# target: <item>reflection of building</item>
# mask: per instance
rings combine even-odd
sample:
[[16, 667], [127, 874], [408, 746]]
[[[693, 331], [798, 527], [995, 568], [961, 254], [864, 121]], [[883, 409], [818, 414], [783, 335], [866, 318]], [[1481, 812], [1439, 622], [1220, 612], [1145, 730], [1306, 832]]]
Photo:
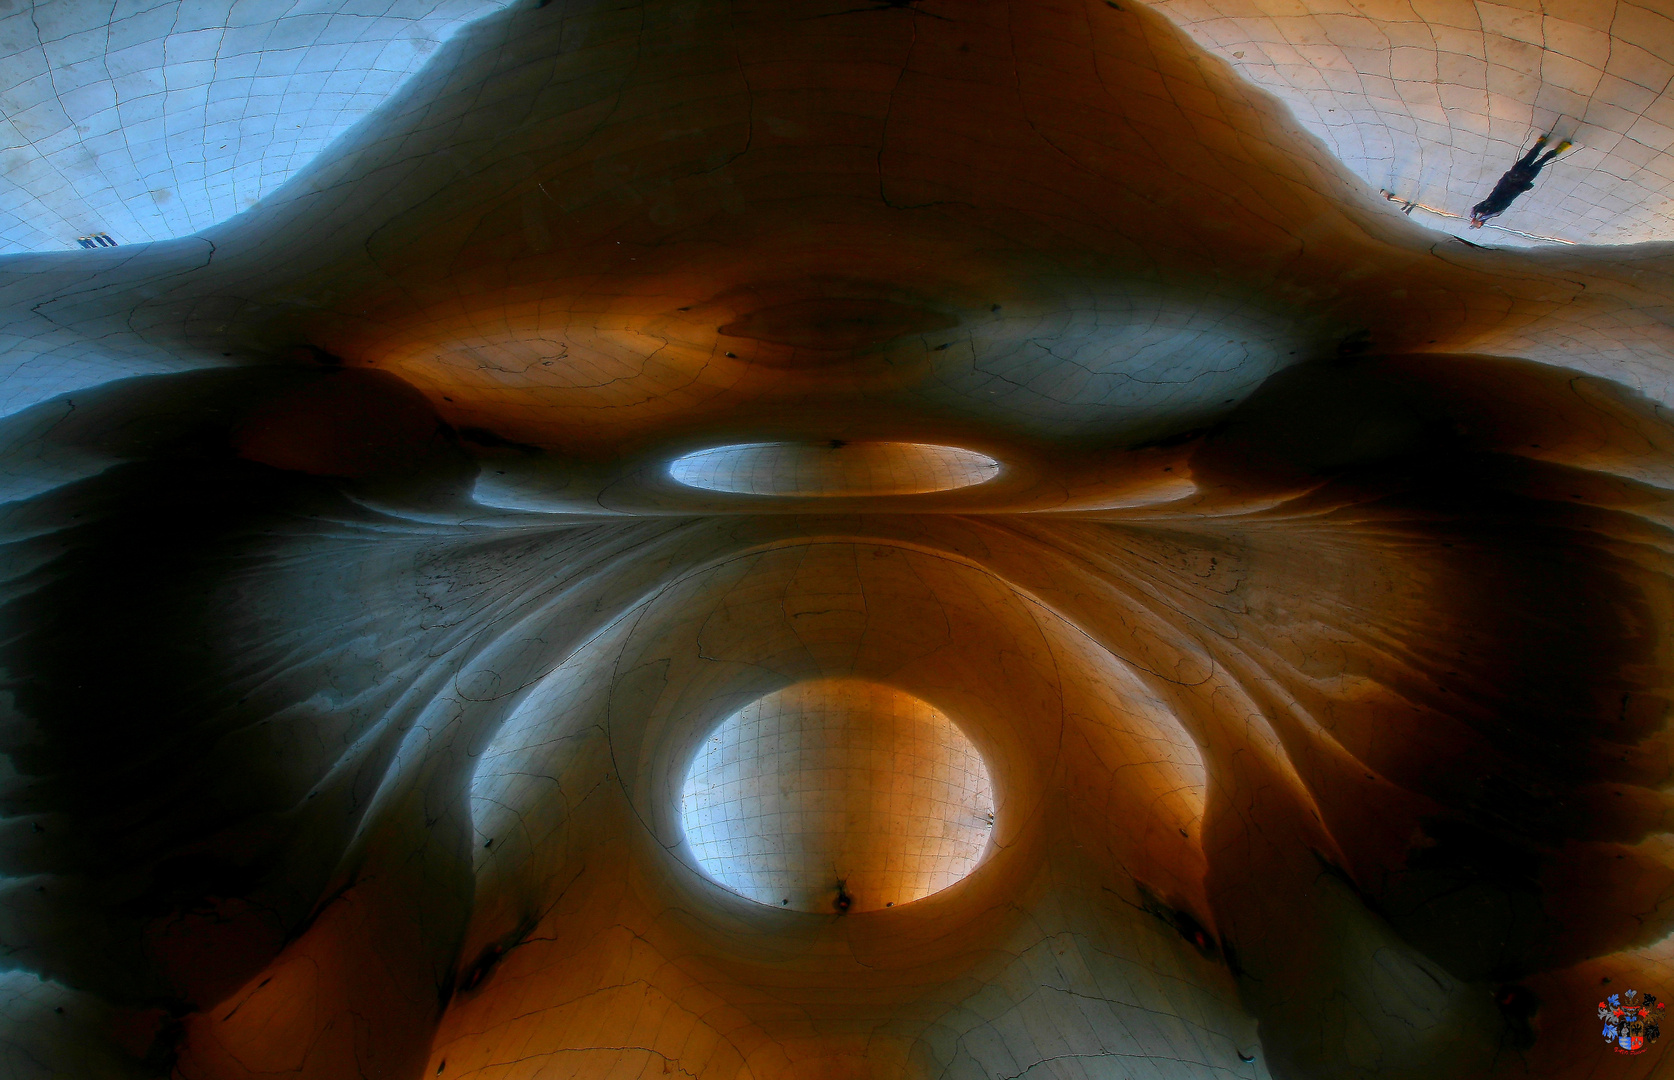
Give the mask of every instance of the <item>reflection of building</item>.
[[[564, 1080], [1580, 1080], [1603, 1062], [1625, 1080], [1668, 1072], [1647, 1017], [1610, 1017], [1637, 1053], [1608, 1056], [1574, 1004], [1674, 978], [1674, 855], [1667, 842], [1674, 666], [1674, 258], [1669, 247], [1463, 243], [1378, 195], [1345, 147], [1393, 107], [1310, 37], [1323, 26], [1355, 73], [1435, 58], [1425, 169], [1467, 209], [1498, 173], [1511, 93], [1456, 94], [1474, 53], [1455, 23], [1522, 18], [1447, 1], [1377, 15], [1386, 37], [1341, 38], [1368, 19], [1309, 1], [1244, 24], [1226, 66], [1157, 9], [1101, 0], [569, 0], [118, 6], [36, 3], [5, 18], [40, 127], [1, 181], [44, 206], [115, 207], [138, 228], [29, 209], [37, 250], [0, 258], [0, 753], [1, 1060], [15, 1077]], [[1286, 103], [1240, 73], [1255, 40], [1368, 106], [1316, 141]], [[1674, 55], [1674, 33], [1627, 3], [1610, 8], [1596, 104], [1627, 101], [1625, 66]], [[1661, 228], [1658, 203], [1593, 198], [1598, 170], [1551, 187], [1552, 231]], [[1536, 69], [1555, 73], [1600, 13], [1581, 0], [1552, 16]], [[1626, 129], [1649, 152], [1660, 89]]]

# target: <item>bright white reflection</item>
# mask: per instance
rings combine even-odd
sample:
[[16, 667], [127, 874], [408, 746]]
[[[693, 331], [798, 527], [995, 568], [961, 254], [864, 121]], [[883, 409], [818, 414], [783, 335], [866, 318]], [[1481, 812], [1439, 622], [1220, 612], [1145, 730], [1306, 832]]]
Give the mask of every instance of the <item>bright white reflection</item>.
[[798, 684], [752, 702], [723, 722], [697, 750], [686, 780], [681, 814], [688, 841], [703, 869], [724, 886], [760, 903], [798, 911], [873, 910], [908, 903], [946, 888], [971, 872], [987, 847], [995, 806], [988, 772], [980, 755], [948, 716], [916, 697], [881, 685], [850, 679], [825, 679]]
[[[1273, 4], [1248, 0], [1159, 0], [1151, 4], [1252, 83], [1281, 99], [1297, 122], [1370, 186], [1419, 223], [1480, 244], [1522, 246], [1558, 243], [1633, 243], [1674, 238], [1674, 142], [1668, 126], [1674, 102], [1668, 59], [1674, 55], [1674, 26], [1666, 4], [1621, 4], [1596, 0], [1566, 4], [1478, 3], [1474, 0], [1427, 0], [1422, 4]], [[1542, 133], [1575, 145], [1540, 172], [1533, 188], [1484, 229], [1469, 228], [1470, 211]]]
[[0, 7], [0, 157], [0, 253], [139, 243], [188, 235], [241, 212], [282, 185], [348, 128], [389, 98], [462, 23], [505, 6], [508, 0], [391, 0], [354, 4], [293, 0], [159, 0], [143, 3], [34, 0]]
[[671, 463], [668, 474], [682, 485], [714, 491], [779, 496], [845, 496], [931, 493], [976, 485], [992, 479], [1000, 472], [999, 462], [986, 455], [957, 447], [905, 442], [847, 442], [835, 440], [824, 443], [767, 442], [716, 447], [687, 454]]

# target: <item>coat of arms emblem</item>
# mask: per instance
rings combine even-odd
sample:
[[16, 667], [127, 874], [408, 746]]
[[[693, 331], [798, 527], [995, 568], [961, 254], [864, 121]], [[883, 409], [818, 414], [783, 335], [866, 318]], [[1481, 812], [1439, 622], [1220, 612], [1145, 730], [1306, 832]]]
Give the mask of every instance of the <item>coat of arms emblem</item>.
[[1598, 1004], [1598, 1016], [1603, 1022], [1603, 1036], [1615, 1052], [1622, 1054], [1640, 1054], [1660, 1036], [1660, 1021], [1666, 1006], [1652, 995], [1630, 989], [1620, 994], [1613, 994]]

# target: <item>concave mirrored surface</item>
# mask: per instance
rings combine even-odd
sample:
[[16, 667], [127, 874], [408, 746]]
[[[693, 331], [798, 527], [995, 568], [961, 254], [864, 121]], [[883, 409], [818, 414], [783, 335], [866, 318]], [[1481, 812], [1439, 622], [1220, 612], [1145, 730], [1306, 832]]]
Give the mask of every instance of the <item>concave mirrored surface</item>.
[[852, 496], [930, 493], [972, 486], [992, 480], [1000, 471], [999, 463], [986, 455], [958, 447], [906, 442], [848, 442], [836, 439], [826, 443], [767, 442], [721, 446], [698, 451], [676, 459], [669, 467], [669, 476], [683, 485], [712, 491], [776, 496]]
[[971, 872], [981, 858], [992, 828], [994, 801], [988, 771], [979, 753], [948, 716], [915, 696], [881, 685], [847, 678], [800, 683], [756, 700], [725, 720], [697, 750], [684, 786], [682, 817], [689, 843], [701, 866], [721, 884], [760, 903], [801, 911], [873, 910], [908, 903], [946, 888]]

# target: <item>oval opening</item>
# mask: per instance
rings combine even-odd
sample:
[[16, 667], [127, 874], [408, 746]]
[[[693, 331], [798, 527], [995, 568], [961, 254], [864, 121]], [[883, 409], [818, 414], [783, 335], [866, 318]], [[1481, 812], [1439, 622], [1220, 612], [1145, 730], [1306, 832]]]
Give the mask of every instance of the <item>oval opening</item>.
[[824, 443], [769, 442], [719, 446], [684, 455], [669, 465], [669, 476], [682, 485], [712, 491], [758, 495], [820, 497], [934, 493], [977, 485], [993, 479], [1000, 471], [999, 462], [987, 455], [957, 447], [907, 442], [848, 442], [834, 440]]
[[681, 809], [686, 838], [701, 868], [724, 887], [760, 903], [786, 910], [839, 913], [897, 907], [940, 891], [969, 874], [981, 860], [993, 828], [994, 801], [988, 771], [979, 753], [949, 717], [921, 699], [886, 686], [849, 679], [827, 679], [798, 684], [756, 700], [726, 719], [700, 746], [687, 772]]

